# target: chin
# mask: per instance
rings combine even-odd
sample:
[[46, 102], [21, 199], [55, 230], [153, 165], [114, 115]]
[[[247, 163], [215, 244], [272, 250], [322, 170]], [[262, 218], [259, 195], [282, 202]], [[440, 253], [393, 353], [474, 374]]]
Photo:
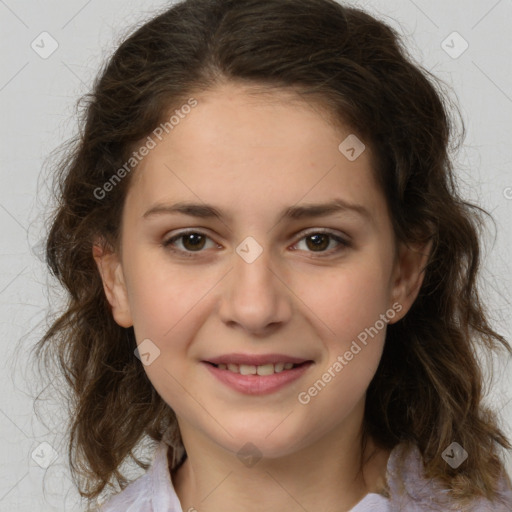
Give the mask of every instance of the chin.
[[290, 429], [290, 425], [285, 425], [286, 421], [281, 425], [277, 421], [267, 422], [260, 420], [260, 423], [256, 425], [233, 426], [225, 425], [226, 430], [232, 435], [230, 436], [223, 431], [222, 439], [217, 438], [216, 442], [226, 450], [236, 454], [243, 459], [245, 455], [253, 455], [260, 458], [273, 459], [281, 458], [296, 452], [303, 447], [308, 444], [303, 428]]

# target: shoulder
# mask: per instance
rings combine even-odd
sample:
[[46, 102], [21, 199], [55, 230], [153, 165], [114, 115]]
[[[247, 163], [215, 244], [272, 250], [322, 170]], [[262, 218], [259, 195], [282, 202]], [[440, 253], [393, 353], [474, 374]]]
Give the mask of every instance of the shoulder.
[[99, 508], [99, 512], [182, 512], [181, 506], [172, 484], [169, 472], [167, 455], [168, 447], [167, 443], [161, 442], [156, 449], [150, 466], [146, 473], [131, 483], [118, 494], [112, 497]]
[[99, 508], [99, 512], [147, 512], [153, 512], [153, 508], [151, 502], [151, 480], [147, 473], [130, 484], [121, 492], [111, 498]]
[[[450, 500], [446, 489], [437, 481], [425, 478], [423, 460], [418, 447], [414, 443], [403, 442], [396, 446], [391, 452], [387, 468], [387, 481], [393, 510], [406, 510], [410, 512], [428, 512], [435, 511], [449, 512], [462, 510]], [[497, 502], [492, 503], [484, 498], [475, 499], [470, 506], [464, 508], [464, 512], [510, 512], [512, 508], [512, 491], [504, 479], [500, 483], [500, 498], [501, 504]]]

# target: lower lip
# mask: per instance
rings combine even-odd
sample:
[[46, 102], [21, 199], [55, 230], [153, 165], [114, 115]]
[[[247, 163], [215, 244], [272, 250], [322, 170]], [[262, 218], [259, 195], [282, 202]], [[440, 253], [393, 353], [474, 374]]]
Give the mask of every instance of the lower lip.
[[233, 389], [242, 393], [252, 395], [260, 395], [269, 394], [280, 389], [301, 377], [313, 363], [309, 362], [300, 365], [289, 370], [284, 370], [281, 372], [263, 376], [257, 375], [245, 375], [218, 368], [207, 362], [203, 362], [211, 373], [222, 382]]

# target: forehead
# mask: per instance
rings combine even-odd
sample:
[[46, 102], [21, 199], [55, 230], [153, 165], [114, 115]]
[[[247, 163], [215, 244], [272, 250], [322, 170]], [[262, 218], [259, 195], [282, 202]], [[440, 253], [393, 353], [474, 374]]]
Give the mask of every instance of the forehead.
[[349, 136], [354, 135], [348, 127], [335, 126], [325, 109], [319, 104], [304, 100], [293, 91], [283, 90], [272, 91], [258, 90], [228, 84], [214, 90], [193, 95], [198, 104], [181, 116], [178, 123], [159, 140], [155, 140], [156, 145], [140, 163], [127, 200], [140, 209], [158, 201], [190, 199], [195, 201], [243, 207], [257, 215], [274, 204], [279, 208], [300, 202], [318, 202], [340, 196], [351, 202], [366, 202], [371, 210], [381, 207], [382, 199], [373, 178], [370, 149], [368, 145], [356, 160], [350, 161], [338, 146]]
[[339, 137], [332, 123], [333, 116], [329, 114], [325, 108], [290, 89], [269, 89], [244, 86], [228, 83], [196, 96], [198, 104], [172, 132], [175, 145], [179, 144], [182, 151], [187, 151], [188, 156], [205, 156], [197, 152], [198, 148], [215, 149], [216, 154], [224, 156], [233, 155], [244, 159], [244, 150], [267, 149], [282, 154], [287, 150], [306, 152], [314, 145], [316, 150], [326, 150], [335, 143]]

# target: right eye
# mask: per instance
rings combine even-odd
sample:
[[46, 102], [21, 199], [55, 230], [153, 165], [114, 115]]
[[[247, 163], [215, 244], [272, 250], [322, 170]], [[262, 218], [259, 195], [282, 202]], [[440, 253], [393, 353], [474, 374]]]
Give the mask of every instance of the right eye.
[[[174, 252], [179, 253], [187, 257], [193, 257], [195, 253], [201, 252], [205, 245], [206, 240], [211, 240], [214, 246], [216, 245], [207, 235], [199, 231], [187, 230], [179, 233], [166, 240], [162, 244], [162, 246], [169, 249]], [[175, 242], [181, 240], [181, 242], [183, 249], [176, 248]]]

